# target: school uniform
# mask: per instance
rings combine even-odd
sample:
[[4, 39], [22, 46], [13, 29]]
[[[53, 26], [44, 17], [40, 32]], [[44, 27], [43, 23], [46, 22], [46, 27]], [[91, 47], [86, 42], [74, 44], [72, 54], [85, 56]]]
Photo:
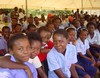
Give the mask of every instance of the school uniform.
[[37, 68], [38, 68], [42, 66], [42, 65], [37, 55], [36, 57], [32, 59], [31, 58], [27, 61], [30, 63], [34, 65], [36, 69]]
[[8, 52], [7, 42], [6, 41], [2, 35], [0, 38], [0, 56], [2, 56]]
[[[82, 69], [78, 67], [75, 67], [77, 73], [79, 77], [80, 78], [82, 78], [87, 75], [87, 72]], [[76, 46], [71, 43], [73, 42], [69, 42], [69, 44], [74, 46]], [[78, 62], [75, 64], [80, 65], [80, 63]], [[76, 52], [76, 56], [77, 56], [77, 52], [75, 51]]]
[[[4, 68], [0, 68], [0, 78], [28, 78], [28, 76], [26, 72], [22, 69], [12, 69]], [[33, 75], [33, 78], [37, 78], [37, 72], [34, 66], [31, 64], [27, 62], [23, 63], [28, 66], [30, 69]], [[12, 55], [10, 60], [16, 62], [15, 58], [14, 58]]]
[[94, 34], [93, 38], [90, 37], [90, 33], [87, 38], [90, 44], [99, 44], [97, 43], [98, 41], [98, 37], [99, 39], [98, 32], [97, 34], [94, 30]]
[[[47, 53], [40, 52], [38, 55], [39, 58], [42, 64], [44, 70], [47, 76], [48, 76], [48, 70], [47, 57]], [[40, 48], [52, 49], [53, 45], [53, 42], [51, 41], [47, 41], [49, 42]]]
[[57, 69], [61, 68], [62, 71], [64, 75], [68, 78], [72, 77], [71, 76], [70, 69], [71, 65], [77, 62], [77, 58], [75, 50], [76, 50], [75, 46], [68, 44], [66, 47], [66, 51], [64, 56], [62, 53], [60, 53], [53, 47], [47, 55], [47, 60], [49, 68], [48, 77], [49, 78], [57, 78], [59, 77], [55, 74], [54, 70], [58, 70]]
[[99, 45], [100, 41], [99, 35], [100, 35], [99, 33], [98, 35], [98, 33], [94, 31], [94, 35], [92, 39], [89, 34], [87, 38], [88, 39], [90, 46], [90, 51], [92, 54], [96, 53], [100, 53], [100, 46], [99, 48], [91, 46], [91, 44], [95, 44]]
[[[92, 62], [90, 60], [83, 58], [78, 55], [78, 58], [77, 56], [79, 64], [83, 67], [88, 74], [92, 77], [94, 76], [97, 70], [93, 65], [92, 67]], [[80, 52], [85, 56], [88, 57], [87, 53], [86, 55], [86, 50], [89, 49], [89, 43], [87, 39], [84, 41], [84, 45], [83, 43], [80, 38], [79, 38], [76, 43], [76, 47], [77, 53], [81, 53]]]

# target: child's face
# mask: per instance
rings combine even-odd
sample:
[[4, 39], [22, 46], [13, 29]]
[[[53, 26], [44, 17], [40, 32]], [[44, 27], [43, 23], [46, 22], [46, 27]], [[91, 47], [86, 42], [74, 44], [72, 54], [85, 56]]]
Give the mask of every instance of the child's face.
[[30, 57], [31, 52], [30, 45], [28, 39], [24, 39], [26, 38], [22, 39], [19, 39], [15, 41], [13, 45], [13, 50], [12, 48], [11, 52], [15, 58], [17, 62], [22, 62], [20, 63], [28, 61]]
[[73, 25], [77, 28], [80, 26], [80, 22], [78, 21]]
[[51, 33], [46, 31], [42, 31], [41, 33], [40, 31], [40, 35], [42, 39], [43, 44], [44, 43], [48, 43], [49, 40], [51, 36]]
[[16, 29], [16, 33], [20, 33], [22, 31], [22, 27], [20, 26], [16, 26], [16, 27], [15, 31]]
[[82, 31], [79, 36], [82, 41], [84, 41], [87, 37], [87, 33], [88, 35], [87, 31]]
[[59, 29], [60, 24], [61, 26], [61, 22], [59, 19], [55, 20], [54, 24], [55, 28], [55, 29]]
[[52, 34], [55, 30], [54, 25], [52, 24], [51, 23], [48, 27], [48, 29]]
[[31, 43], [31, 47], [32, 51], [31, 58], [33, 58], [37, 56], [39, 54], [41, 46], [41, 42], [36, 40], [33, 40]]
[[75, 39], [76, 32], [74, 30], [70, 30], [72, 31], [68, 32], [68, 40], [70, 41], [74, 41]]
[[28, 23], [33, 23], [33, 18], [28, 18]]
[[36, 31], [36, 27], [29, 27], [31, 28], [27, 31], [31, 32], [35, 32]]
[[93, 25], [89, 25], [91, 26], [87, 26], [89, 27], [87, 28], [89, 33], [93, 33], [95, 29], [95, 26]]
[[53, 38], [54, 46], [58, 52], [63, 54], [66, 49], [66, 46], [68, 42], [67, 41], [67, 40], [63, 35], [59, 34], [55, 34]]
[[2, 31], [2, 35], [6, 38], [9, 38], [10, 36], [10, 29], [7, 28]]
[[12, 19], [12, 25], [16, 25], [17, 23], [17, 19]]

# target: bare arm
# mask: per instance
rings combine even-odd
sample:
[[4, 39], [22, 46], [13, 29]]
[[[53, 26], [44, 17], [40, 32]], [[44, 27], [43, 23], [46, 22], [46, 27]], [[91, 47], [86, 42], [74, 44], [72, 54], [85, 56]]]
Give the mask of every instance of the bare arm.
[[77, 54], [81, 55], [79, 56], [86, 59], [91, 60], [91, 59], [85, 56], [84, 56], [81, 52]]
[[67, 78], [63, 73], [61, 69], [56, 69], [58, 70], [54, 70], [54, 71], [59, 78]]
[[80, 65], [78, 64], [75, 64], [75, 67], [77, 67], [83, 70], [85, 69]]
[[15, 68], [19, 69], [26, 69], [27, 67], [27, 66], [21, 63], [14, 62], [10, 60], [10, 57], [12, 56], [3, 56], [5, 57], [1, 57], [0, 60], [0, 67], [7, 68], [17, 69]]
[[95, 62], [94, 58], [91, 53], [89, 49], [86, 50], [87, 53], [90, 57], [92, 62], [95, 64]]
[[98, 48], [100, 47], [100, 45], [94, 44], [90, 44], [90, 46]]
[[70, 69], [72, 77], [73, 78], [79, 78], [75, 68], [76, 65], [74, 64], [72, 64]]
[[43, 67], [39, 67], [38, 69], [37, 67], [37, 70], [41, 78], [47, 78], [47, 77], [45, 73], [42, 68]]
[[48, 53], [50, 50], [51, 49], [44, 48], [40, 50], [42, 51], [40, 52], [44, 53]]

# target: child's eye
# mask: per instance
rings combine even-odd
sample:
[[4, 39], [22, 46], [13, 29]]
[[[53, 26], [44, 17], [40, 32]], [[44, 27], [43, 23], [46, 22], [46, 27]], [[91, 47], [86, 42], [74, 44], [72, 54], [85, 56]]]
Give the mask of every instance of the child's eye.
[[23, 48], [19, 48], [18, 50], [23, 51]]

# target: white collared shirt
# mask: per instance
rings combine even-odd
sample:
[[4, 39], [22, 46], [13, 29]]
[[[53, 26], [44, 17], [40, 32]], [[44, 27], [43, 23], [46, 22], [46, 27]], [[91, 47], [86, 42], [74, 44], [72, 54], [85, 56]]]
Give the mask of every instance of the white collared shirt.
[[0, 51], [2, 49], [6, 50], [7, 53], [8, 51], [7, 42], [2, 35], [0, 38]]
[[89, 34], [87, 38], [90, 44], [98, 44], [99, 41], [100, 43], [99, 34], [94, 31], [94, 35], [92, 39]]
[[37, 55], [36, 57], [32, 59], [31, 58], [27, 61], [30, 63], [34, 65], [36, 69], [37, 68], [38, 68], [42, 66], [42, 65]]
[[68, 44], [66, 47], [66, 51], [64, 56], [62, 53], [57, 52], [57, 50], [53, 47], [49, 53], [47, 55], [47, 63], [48, 61], [49, 70], [48, 75], [49, 73], [48, 78], [57, 78], [59, 77], [55, 74], [54, 70], [56, 70], [60, 68], [61, 68], [62, 71], [67, 78], [70, 78], [71, 76], [70, 69], [71, 65], [77, 62], [77, 57], [76, 50], [75, 46]]
[[89, 43], [87, 39], [84, 41], [84, 45], [83, 43], [80, 38], [79, 38], [76, 43], [76, 49], [78, 53], [81, 52], [84, 56], [86, 54], [86, 50], [89, 49]]

